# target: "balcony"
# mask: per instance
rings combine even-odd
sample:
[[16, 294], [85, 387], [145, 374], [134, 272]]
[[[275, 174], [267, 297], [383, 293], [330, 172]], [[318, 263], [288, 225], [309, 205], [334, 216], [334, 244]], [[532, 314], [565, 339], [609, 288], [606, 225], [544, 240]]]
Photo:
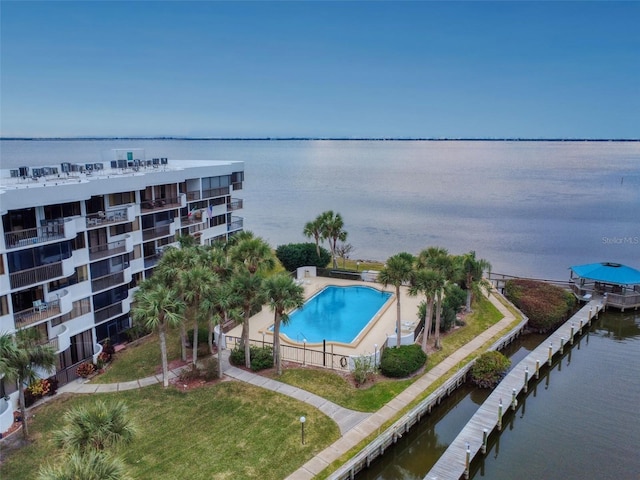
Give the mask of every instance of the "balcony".
[[46, 302], [39, 300], [34, 301], [34, 305], [28, 309], [13, 313], [16, 328], [23, 328], [36, 323], [39, 323], [48, 319], [62, 314], [59, 298], [50, 302]]
[[241, 217], [232, 217], [232, 221], [228, 224], [228, 232], [236, 231], [237, 230], [241, 230], [243, 227], [243, 218]]
[[94, 320], [95, 324], [100, 323], [110, 318], [114, 317], [123, 313], [122, 302], [118, 302], [109, 306], [95, 311], [94, 314]]
[[221, 187], [217, 188], [209, 189], [202, 191], [202, 198], [211, 198], [223, 196], [229, 194], [229, 187]]
[[145, 257], [144, 258], [144, 268], [147, 269], [154, 267], [158, 262], [161, 256], [161, 252], [157, 252], [156, 254]]
[[131, 236], [127, 234], [124, 240], [121, 240], [101, 245], [97, 245], [89, 248], [89, 259], [92, 261], [99, 260], [110, 256], [133, 251], [133, 242]]
[[69, 330], [67, 326], [63, 324], [53, 327], [52, 332], [54, 338], [50, 339], [46, 344], [54, 348], [56, 353], [60, 353], [64, 351], [70, 347], [70, 334]]
[[140, 206], [142, 215], [144, 214], [156, 212], [171, 209], [181, 208], [186, 206], [186, 196], [183, 194], [181, 194], [177, 197], [169, 197], [157, 198], [153, 200], [148, 200], [141, 202]]
[[124, 271], [119, 271], [99, 278], [93, 279], [91, 283], [92, 287], [92, 292], [95, 293], [102, 290], [125, 283], [125, 278]]
[[142, 231], [142, 235], [143, 241], [147, 241], [158, 238], [169, 236], [175, 233], [175, 228], [171, 228], [172, 223], [161, 225], [151, 228]]
[[48, 281], [65, 276], [63, 269], [63, 261], [58, 262], [16, 272], [10, 274], [10, 283], [12, 289], [20, 288]]
[[234, 199], [232, 198], [230, 203], [228, 205], [228, 209], [229, 211], [233, 211], [238, 210], [243, 208], [243, 200], [241, 199]]
[[74, 238], [76, 235], [75, 225], [72, 219], [58, 219], [50, 221], [42, 221], [43, 225], [39, 227], [5, 233], [5, 243], [8, 249], [19, 248], [39, 244]]
[[87, 215], [86, 218], [86, 228], [94, 228], [106, 225], [129, 221], [129, 207], [119, 208], [120, 209], [109, 210]]
[[187, 201], [192, 201], [199, 200], [201, 197], [201, 195], [199, 191], [191, 191], [193, 192], [188, 192], [186, 193]]

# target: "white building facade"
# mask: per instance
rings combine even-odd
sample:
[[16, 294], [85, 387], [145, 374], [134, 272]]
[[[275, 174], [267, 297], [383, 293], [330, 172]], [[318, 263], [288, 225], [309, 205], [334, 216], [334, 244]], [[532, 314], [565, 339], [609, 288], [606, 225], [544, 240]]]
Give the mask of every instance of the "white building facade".
[[[106, 338], [115, 343], [123, 339], [123, 332], [130, 327], [130, 310], [134, 292], [140, 281], [150, 276], [163, 248], [176, 243], [177, 235], [190, 235], [203, 245], [228, 238], [243, 229], [243, 219], [238, 215], [244, 203], [236, 196], [244, 182], [244, 162], [172, 160], [146, 157], [143, 149], [116, 149], [104, 154], [101, 162], [88, 164], [66, 164], [50, 167], [3, 170], [0, 185], [0, 213], [2, 217], [2, 234], [0, 240], [0, 333], [10, 333], [27, 328], [39, 329], [42, 339], [54, 347], [58, 353], [57, 378], [60, 385], [75, 379], [77, 365], [97, 355]], [[17, 395], [16, 386], [0, 380], [0, 398]]]

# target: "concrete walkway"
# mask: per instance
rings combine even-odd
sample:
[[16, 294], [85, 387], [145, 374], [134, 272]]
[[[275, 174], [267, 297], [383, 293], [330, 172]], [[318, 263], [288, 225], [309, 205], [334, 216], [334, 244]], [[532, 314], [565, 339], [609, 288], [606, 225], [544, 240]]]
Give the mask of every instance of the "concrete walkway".
[[513, 322], [515, 318], [493, 294], [488, 298], [492, 303], [503, 315], [503, 319], [476, 337], [437, 365], [379, 410], [360, 423], [289, 476], [287, 480], [301, 480], [312, 479], [346, 452], [374, 433], [378, 432], [383, 424], [397, 416], [402, 409], [420, 395], [437, 380], [457, 365], [503, 329]]
[[[283, 394], [308, 404], [316, 408], [336, 422], [342, 435], [370, 416], [370, 413], [359, 412], [344, 408], [319, 396], [296, 387], [246, 371], [230, 365], [229, 360], [230, 351], [225, 349], [222, 353], [223, 372], [226, 376], [234, 379]], [[93, 394], [98, 393], [109, 393], [135, 389], [162, 383], [162, 374], [152, 376], [132, 381], [106, 384], [90, 383], [81, 378], [59, 388], [57, 393]], [[182, 370], [190, 366], [186, 365], [169, 371], [169, 381], [177, 378]]]
[[[346, 452], [380, 429], [383, 424], [397, 416], [402, 409], [420, 395], [441, 377], [514, 321], [514, 317], [495, 296], [491, 295], [488, 300], [503, 314], [503, 319], [476, 337], [437, 365], [374, 414], [353, 411], [342, 407], [319, 396], [298, 388], [229, 365], [229, 350], [224, 350], [222, 357], [224, 374], [228, 377], [289, 396], [319, 409], [338, 424], [342, 437], [319, 453], [286, 479], [293, 480], [301, 480], [312, 479]], [[87, 383], [83, 378], [58, 388], [58, 392], [86, 394], [115, 392], [145, 387], [162, 382], [162, 375], [156, 375], [133, 381], [108, 384]], [[170, 380], [179, 376], [181, 370], [189, 366], [185, 366], [169, 371]]]

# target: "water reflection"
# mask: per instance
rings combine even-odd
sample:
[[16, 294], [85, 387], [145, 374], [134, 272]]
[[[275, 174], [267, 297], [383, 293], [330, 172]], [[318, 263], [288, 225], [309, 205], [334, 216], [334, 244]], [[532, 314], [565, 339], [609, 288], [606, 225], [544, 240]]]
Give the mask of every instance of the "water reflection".
[[[583, 335], [565, 346], [564, 355], [555, 357], [551, 369], [542, 358], [539, 378], [530, 372], [531, 383], [528, 394], [519, 396], [516, 411], [509, 409], [504, 419], [502, 433], [489, 435], [487, 455], [477, 457], [471, 465], [471, 478], [486, 477], [496, 480], [524, 477], [531, 479], [566, 478], [637, 478], [640, 462], [636, 451], [640, 441], [640, 429], [628, 427], [630, 419], [637, 418], [637, 400], [640, 396], [640, 382], [628, 382], [636, 374], [640, 360], [640, 312], [622, 313], [607, 312], [589, 328], [583, 327]], [[400, 440], [369, 468], [357, 475], [357, 479], [422, 479], [491, 392], [463, 386]], [[545, 337], [528, 335], [520, 338], [506, 350], [515, 365], [539, 344]], [[606, 416], [601, 409], [607, 404]]]

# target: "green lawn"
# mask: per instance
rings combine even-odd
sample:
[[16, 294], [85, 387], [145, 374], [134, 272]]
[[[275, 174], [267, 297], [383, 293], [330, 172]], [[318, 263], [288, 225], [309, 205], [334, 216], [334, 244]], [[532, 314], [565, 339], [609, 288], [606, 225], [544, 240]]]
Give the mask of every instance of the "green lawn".
[[[161, 362], [160, 348], [157, 334], [154, 333], [139, 341], [141, 342], [114, 355], [114, 358], [105, 372], [95, 377], [90, 381], [93, 383], [108, 383], [125, 382], [147, 377], [155, 374]], [[174, 330], [168, 331], [167, 342], [168, 357], [169, 361], [180, 358], [180, 342], [178, 330]]]
[[[195, 479], [259, 478], [264, 479], [282, 479], [297, 469], [314, 455], [339, 438], [338, 426], [318, 410], [286, 396], [238, 382], [227, 382], [183, 393], [171, 388], [164, 390], [158, 386], [112, 394], [100, 394], [101, 399], [117, 398], [125, 401], [139, 430], [136, 440], [120, 453], [132, 478], [144, 480], [188, 478]], [[96, 396], [79, 396], [63, 395], [38, 408], [31, 424], [33, 444], [12, 453], [0, 467], [0, 478], [13, 479], [35, 479], [40, 465], [55, 459], [57, 452], [49, 441], [51, 431], [61, 427], [61, 414], [73, 405], [95, 401]], [[303, 414], [307, 419], [305, 426], [305, 445], [301, 445], [301, 431], [299, 418]]]
[[329, 370], [288, 368], [284, 370], [281, 376], [274, 375], [272, 378], [298, 387], [316, 394], [346, 408], [367, 412], [375, 412], [401, 392], [410, 384], [413, 380], [393, 380], [387, 379], [380, 381], [369, 387], [355, 388], [341, 376]]

